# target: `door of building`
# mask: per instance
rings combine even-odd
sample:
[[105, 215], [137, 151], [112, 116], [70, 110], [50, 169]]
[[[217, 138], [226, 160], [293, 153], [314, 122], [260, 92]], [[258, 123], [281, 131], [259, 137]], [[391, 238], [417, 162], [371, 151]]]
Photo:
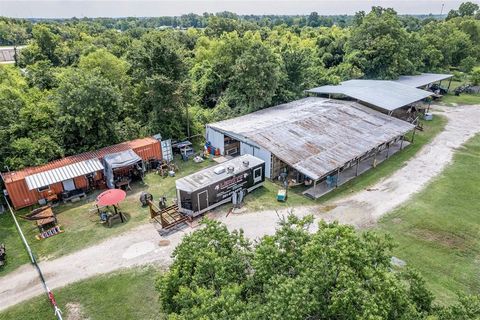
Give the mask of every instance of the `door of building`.
[[65, 191], [69, 191], [77, 189], [75, 187], [74, 181], [73, 179], [69, 179], [67, 180], [66, 180], [62, 182], [63, 188]]
[[208, 190], [204, 190], [198, 194], [198, 201], [199, 211], [206, 209], [209, 205], [208, 200]]

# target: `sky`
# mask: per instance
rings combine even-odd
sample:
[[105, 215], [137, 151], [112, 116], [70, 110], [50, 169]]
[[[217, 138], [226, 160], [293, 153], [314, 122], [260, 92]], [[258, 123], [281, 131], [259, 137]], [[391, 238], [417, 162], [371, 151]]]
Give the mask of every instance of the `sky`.
[[[463, 1], [451, 0], [308, 0], [287, 1], [283, 0], [262, 0], [258, 1], [246, 0], [223, 0], [219, 1], [205, 0], [122, 0], [118, 1], [96, 0], [79, 1], [75, 0], [0, 0], [0, 16], [24, 18], [33, 18], [110, 17], [128, 17], [176, 16], [189, 13], [201, 14], [205, 12], [214, 13], [224, 11], [229, 11], [241, 14], [283, 14], [287, 15], [306, 14], [316, 10], [320, 15], [351, 14], [361, 10], [367, 11], [376, 4], [384, 7], [391, 7], [401, 14], [440, 14], [444, 4], [443, 13], [447, 13], [452, 8], [456, 9]], [[473, 0], [472, 2], [480, 3], [480, 0]]]

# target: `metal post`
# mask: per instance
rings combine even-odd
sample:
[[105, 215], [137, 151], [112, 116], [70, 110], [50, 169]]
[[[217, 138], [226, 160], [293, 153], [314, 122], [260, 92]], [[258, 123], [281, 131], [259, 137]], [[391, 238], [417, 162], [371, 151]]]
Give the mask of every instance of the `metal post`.
[[416, 125], [415, 128], [414, 128], [412, 137], [411, 141], [413, 144], [414, 140], [414, 139], [416, 131]]
[[386, 157], [388, 160], [389, 155], [389, 151], [390, 143], [388, 143], [387, 146], [387, 152]]
[[4, 197], [12, 217], [15, 223], [16, 227], [28, 253], [31, 261], [37, 271], [43, 286], [48, 298], [52, 305], [54, 309], [54, 313], [58, 320], [62, 320], [62, 313], [60, 309], [57, 304], [53, 294], [47, 285], [45, 279], [41, 270], [27, 241], [20, 227], [13, 211], [10, 205], [5, 196]]
[[338, 184], [340, 176], [340, 168], [338, 168], [337, 172], [337, 176], [335, 188], [339, 187], [338, 186]]
[[360, 159], [359, 157], [357, 160], [356, 168], [355, 175], [356, 176], [358, 176], [358, 170]]
[[450, 90], [450, 88], [452, 80], [453, 77], [451, 77], [449, 81], [448, 88], [447, 87], [447, 92], [451, 91]]

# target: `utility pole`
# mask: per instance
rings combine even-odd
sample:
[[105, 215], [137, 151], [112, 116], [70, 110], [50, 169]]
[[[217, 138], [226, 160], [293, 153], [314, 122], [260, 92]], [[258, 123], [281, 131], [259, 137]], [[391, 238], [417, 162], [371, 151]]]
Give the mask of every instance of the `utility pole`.
[[48, 287], [42, 272], [27, 241], [20, 227], [13, 211], [8, 201], [4, 195], [4, 197], [12, 217], [15, 223], [16, 227], [28, 253], [31, 261], [37, 271], [43, 286], [48, 298], [54, 309], [54, 314], [58, 320], [63, 320], [62, 316], [62, 312], [58, 306], [52, 292]]
[[443, 11], [444, 9], [445, 3], [442, 3], [442, 5], [440, 15], [443, 15]]

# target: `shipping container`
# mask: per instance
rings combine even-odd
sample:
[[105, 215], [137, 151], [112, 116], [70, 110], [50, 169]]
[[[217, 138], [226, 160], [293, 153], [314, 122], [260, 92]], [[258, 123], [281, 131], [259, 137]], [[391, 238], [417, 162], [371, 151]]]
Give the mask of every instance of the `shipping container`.
[[240, 202], [243, 197], [255, 189], [263, 185], [265, 178], [265, 162], [258, 158], [248, 154], [243, 156], [237, 157], [215, 166], [200, 171], [191, 175], [181, 178], [176, 181], [177, 194], [179, 211], [189, 216], [194, 217], [221, 205], [230, 202]]
[[[52, 193], [59, 195], [66, 190], [74, 188], [77, 189], [87, 189], [93, 185], [97, 186], [103, 178], [103, 166], [96, 171], [95, 167], [89, 170], [85, 168], [84, 163], [88, 163], [95, 159], [101, 160], [104, 157], [109, 154], [125, 151], [131, 149], [144, 161], [157, 160], [161, 160], [162, 156], [160, 142], [156, 139], [150, 137], [124, 142], [119, 144], [106, 147], [98, 150], [71, 156], [56, 160], [40, 166], [26, 168], [22, 170], [4, 173], [2, 175], [9, 198], [15, 209], [18, 209], [36, 204], [41, 200], [47, 198], [48, 195]], [[29, 186], [26, 179], [33, 176], [38, 176], [40, 179], [35, 179], [34, 183], [35, 187]], [[88, 171], [78, 172], [83, 169]], [[67, 178], [63, 179], [64, 173]]]

